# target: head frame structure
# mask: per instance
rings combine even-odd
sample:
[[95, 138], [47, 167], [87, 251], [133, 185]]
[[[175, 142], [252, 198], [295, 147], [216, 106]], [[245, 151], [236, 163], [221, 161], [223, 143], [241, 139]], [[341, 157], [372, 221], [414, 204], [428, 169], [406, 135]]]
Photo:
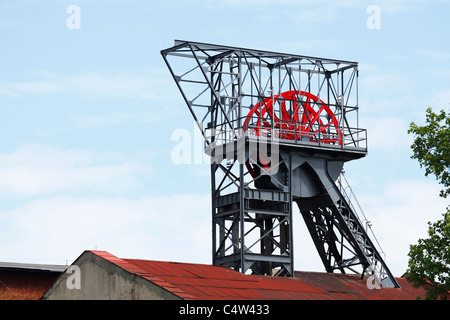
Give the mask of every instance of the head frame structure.
[[174, 46], [160, 52], [205, 141], [205, 150], [211, 157], [212, 221], [212, 238], [213, 264], [227, 266], [244, 273], [279, 276], [294, 276], [292, 220], [293, 202], [297, 204], [327, 272], [351, 272], [372, 277], [377, 284], [388, 287], [399, 287], [364, 225], [342, 173], [345, 162], [361, 158], [367, 154], [367, 131], [359, 127], [358, 107], [358, 64], [354, 62], [187, 41], [176, 40]]

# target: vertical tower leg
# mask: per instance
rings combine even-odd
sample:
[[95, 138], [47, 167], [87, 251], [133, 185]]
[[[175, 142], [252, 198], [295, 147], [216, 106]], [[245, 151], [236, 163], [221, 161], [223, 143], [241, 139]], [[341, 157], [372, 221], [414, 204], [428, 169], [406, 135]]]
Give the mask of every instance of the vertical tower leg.
[[264, 275], [293, 276], [292, 233], [292, 202], [288, 185], [286, 185], [286, 191], [256, 188], [244, 164], [235, 161], [227, 164], [220, 164], [212, 163], [211, 168], [212, 177], [213, 253], [213, 264], [227, 266], [243, 273], [248, 273]]

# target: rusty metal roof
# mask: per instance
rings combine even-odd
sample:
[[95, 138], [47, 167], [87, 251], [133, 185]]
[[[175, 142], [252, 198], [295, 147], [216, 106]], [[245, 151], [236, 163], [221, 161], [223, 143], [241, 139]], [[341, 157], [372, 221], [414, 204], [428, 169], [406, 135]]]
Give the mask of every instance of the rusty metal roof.
[[245, 275], [228, 268], [203, 264], [158, 261], [135, 259], [121, 259], [105, 251], [89, 251], [108, 261], [161, 287], [183, 299], [196, 300], [236, 300], [241, 299], [250, 300], [262, 300], [266, 299], [275, 300], [384, 300], [407, 300], [425, 296], [425, 290], [421, 288], [416, 289], [403, 278], [396, 278], [402, 288], [391, 288], [369, 289], [366, 284], [366, 279], [361, 279], [359, 275], [321, 273], [317, 272], [296, 272], [293, 278], [259, 276], [255, 275]]

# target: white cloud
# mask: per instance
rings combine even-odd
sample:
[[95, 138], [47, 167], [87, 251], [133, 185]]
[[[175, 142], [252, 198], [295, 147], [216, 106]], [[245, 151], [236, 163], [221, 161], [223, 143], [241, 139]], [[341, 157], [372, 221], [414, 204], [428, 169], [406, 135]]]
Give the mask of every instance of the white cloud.
[[443, 60], [450, 59], [450, 53], [445, 51], [433, 50], [420, 50], [420, 54], [428, 58], [436, 59], [439, 60]]
[[434, 222], [442, 218], [442, 214], [448, 204], [445, 199], [439, 197], [440, 186], [436, 181], [418, 180], [399, 180], [385, 185], [381, 194], [363, 194], [357, 196], [367, 219], [373, 223], [373, 230], [385, 253], [388, 266], [395, 276], [400, 276], [406, 271], [408, 259], [409, 245], [417, 243], [417, 239], [427, 237], [428, 221]]
[[157, 123], [163, 121], [165, 116], [168, 116], [160, 113], [155, 112], [139, 113], [122, 113], [114, 112], [116, 113], [103, 114], [96, 116], [92, 116], [80, 115], [72, 117], [72, 121], [77, 127], [88, 128], [97, 128], [107, 126], [115, 125], [130, 121], [133, 122]]
[[219, 0], [225, 4], [242, 7], [243, 6], [251, 6], [272, 5], [276, 5], [279, 7], [288, 6], [317, 6], [315, 7], [322, 6], [328, 4], [339, 6], [347, 7], [351, 6], [355, 6], [355, 1], [349, 0], [333, 0], [335, 1], [327, 0], [317, 0], [313, 2], [309, 0], [250, 0]]
[[7, 81], [0, 84], [0, 93], [12, 96], [61, 93], [72, 94], [89, 98], [96, 97], [124, 98], [131, 99], [149, 99], [161, 96], [161, 92], [166, 84], [170, 81], [168, 73], [161, 70], [145, 70], [138, 73], [119, 71], [105, 73], [99, 72], [84, 72], [68, 74], [62, 74], [44, 71], [34, 72], [34, 77], [37, 80], [27, 81]]
[[345, 3], [349, 4], [353, 1], [353, 5], [358, 4], [361, 6], [367, 7], [370, 5], [375, 5], [380, 6], [381, 14], [398, 15], [413, 11], [419, 11], [423, 5], [429, 6], [433, 4], [434, 5], [441, 3], [446, 3], [447, 0], [394, 0], [396, 1], [388, 0], [366, 1], [355, 1], [350, 0], [346, 1], [342, 1], [339, 3], [345, 4]]
[[398, 117], [390, 116], [370, 116], [368, 117], [363, 117], [361, 127], [367, 129], [368, 135], [368, 146], [369, 150], [378, 152], [387, 151], [396, 151], [395, 155], [399, 155], [402, 150], [410, 152], [410, 148], [409, 148], [413, 141], [413, 136], [408, 135], [407, 131], [409, 127], [409, 120], [399, 116]]
[[83, 151], [71, 149], [63, 150], [51, 147], [39, 145], [28, 145], [7, 154], [0, 154], [0, 189], [2, 194], [0, 198], [40, 196], [51, 194], [58, 194], [70, 192], [79, 193], [99, 193], [118, 194], [132, 190], [137, 190], [141, 188], [137, 176], [142, 174], [149, 173], [150, 168], [127, 159], [117, 154], [100, 154], [89, 151]]
[[103, 96], [124, 97], [151, 97], [151, 93], [152, 91], [148, 76], [128, 74], [122, 74], [118, 73], [112, 74], [104, 74], [96, 72], [88, 72], [84, 73], [71, 75], [64, 79], [66, 88], [63, 88], [69, 90], [71, 87], [75, 91], [84, 91], [99, 94]]
[[369, 1], [361, 0], [357, 1], [353, 0], [317, 0], [313, 1], [307, 0], [218, 0], [228, 5], [243, 8], [257, 6], [269, 6], [274, 5], [278, 8], [289, 8], [294, 6], [298, 6], [307, 10], [312, 7], [318, 8], [318, 13], [323, 8], [327, 7], [342, 8], [346, 9], [351, 8], [359, 8], [363, 9], [362, 14], [366, 14], [365, 9], [371, 5], [376, 5], [380, 7], [382, 15], [384, 13], [392, 15], [396, 15], [415, 10], [419, 10], [422, 5], [428, 5], [433, 4], [446, 3], [447, 0], [385, 0]]
[[165, 197], [115, 198], [97, 198], [53, 197], [32, 200], [12, 209], [3, 209], [0, 216], [1, 225], [8, 228], [0, 234], [0, 261], [24, 260], [30, 262], [53, 263], [62, 264], [66, 259], [70, 263], [85, 250], [94, 249], [105, 250], [122, 257], [133, 257], [163, 260], [209, 263], [211, 243], [210, 230], [210, 195], [176, 194]]
[[92, 249], [106, 250], [123, 257], [135, 257], [162, 260], [198, 262], [209, 263], [211, 247], [210, 195], [188, 194], [173, 194], [166, 196], [139, 196], [145, 188], [141, 183], [140, 176], [151, 174], [151, 168], [136, 161], [130, 160], [128, 155], [69, 149], [58, 149], [53, 147], [38, 145], [29, 145], [6, 154], [0, 154], [0, 189], [1, 193], [0, 222], [0, 261], [23, 261], [39, 263], [57, 263], [72, 262], [83, 250]]
[[377, 72], [376, 67], [364, 65], [364, 69], [373, 71], [371, 72], [365, 72], [365, 75], [361, 77], [359, 87], [359, 99], [361, 126], [370, 129], [370, 144], [372, 144], [372, 136], [379, 136], [388, 144], [392, 143], [406, 135], [407, 128], [412, 120], [412, 116], [417, 109], [424, 105], [426, 97], [425, 95], [418, 95], [418, 80], [407, 75], [393, 72], [389, 73]]
[[360, 81], [359, 91], [360, 119], [360, 127], [367, 129], [368, 135], [368, 146], [370, 150], [392, 151], [397, 150], [397, 156], [401, 150], [408, 150], [412, 142], [412, 138], [407, 132], [409, 127], [409, 123], [413, 120], [412, 115], [418, 106], [422, 106], [423, 97], [417, 98], [417, 92], [413, 91], [416, 86], [414, 80], [409, 78], [404, 75], [395, 73], [383, 73], [377, 72], [377, 66], [363, 65], [364, 70], [369, 71]]
[[310, 38], [312, 39], [303, 39], [299, 40], [276, 43], [275, 45], [270, 42], [267, 48], [262, 47], [261, 49], [265, 49], [269, 51], [273, 51], [274, 50], [282, 52], [298, 52], [304, 55], [312, 55], [313, 52], [321, 51], [325, 48], [336, 48], [340, 47], [341, 43], [334, 39], [316, 39]]
[[9, 92], [12, 94], [16, 94], [20, 92], [31, 94], [47, 94], [57, 92], [61, 90], [61, 86], [56, 82], [58, 81], [53, 82], [31, 81], [26, 81], [22, 82], [9, 83], [2, 89]]
[[377, 97], [381, 99], [385, 97], [393, 97], [400, 96], [412, 91], [415, 86], [414, 80], [409, 77], [405, 75], [394, 73], [365, 73], [360, 80], [360, 90], [361, 95], [366, 95], [372, 98]]
[[[432, 96], [430, 100], [430, 104], [428, 106], [432, 107], [435, 111], [443, 109], [448, 111], [450, 108], [449, 106], [450, 102], [450, 89], [441, 89]], [[424, 113], [423, 116], [424, 118]]]

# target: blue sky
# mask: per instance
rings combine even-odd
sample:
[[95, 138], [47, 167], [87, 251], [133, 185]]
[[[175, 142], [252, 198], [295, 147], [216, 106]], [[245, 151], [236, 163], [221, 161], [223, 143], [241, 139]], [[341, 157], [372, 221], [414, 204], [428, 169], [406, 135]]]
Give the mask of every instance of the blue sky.
[[[55, 263], [71, 262], [86, 249], [106, 250], [120, 257], [211, 263], [210, 179], [208, 164], [176, 165], [171, 158], [171, 151], [177, 143], [170, 139], [175, 129], [187, 129], [194, 135], [192, 118], [161, 57], [160, 51], [173, 45], [174, 39], [180, 39], [354, 61], [359, 61], [359, 94], [361, 127], [367, 128], [369, 152], [366, 158], [346, 164], [346, 174], [386, 254], [386, 260], [394, 275], [399, 276], [406, 270], [409, 245], [426, 236], [427, 221], [436, 221], [448, 204], [438, 196], [440, 187], [433, 178], [426, 178], [415, 160], [410, 159], [412, 138], [406, 132], [411, 121], [423, 123], [427, 106], [437, 109], [450, 109], [450, 24], [447, 16], [450, 9], [450, 1], [401, 0], [363, 1], [187, 0], [148, 1], [100, 0], [0, 0], [0, 261]], [[294, 220], [295, 269], [324, 271], [302, 219], [298, 214]], [[80, 7], [80, 29], [68, 29], [66, 23], [71, 14], [66, 11], [71, 4]], [[380, 28], [369, 29], [366, 22], [372, 15], [366, 11], [371, 4], [380, 9]]]

